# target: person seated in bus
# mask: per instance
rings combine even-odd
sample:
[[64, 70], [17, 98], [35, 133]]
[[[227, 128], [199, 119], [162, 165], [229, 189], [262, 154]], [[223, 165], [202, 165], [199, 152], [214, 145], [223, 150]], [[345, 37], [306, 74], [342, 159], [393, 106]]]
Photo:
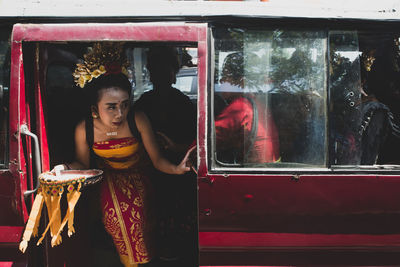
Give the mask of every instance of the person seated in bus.
[[[197, 120], [195, 107], [188, 96], [172, 86], [176, 81], [176, 75], [180, 68], [180, 63], [177, 49], [173, 47], [162, 46], [160, 47], [151, 47], [147, 54], [147, 64], [153, 89], [143, 94], [135, 103], [136, 109], [144, 112], [148, 118], [158, 136], [163, 155], [172, 162], [177, 163], [181, 161], [190, 145], [195, 141]], [[188, 173], [185, 177], [157, 172], [151, 181], [155, 190], [156, 200], [156, 214], [158, 218], [157, 241], [159, 257], [164, 260], [169, 259], [181, 258], [195, 252], [195, 237], [196, 191], [196, 180], [192, 173]]]
[[148, 167], [150, 162], [145, 152], [149, 157], [154, 167], [165, 173], [180, 175], [190, 170], [187, 164], [189, 151], [179, 164], [174, 164], [167, 160], [161, 153], [149, 120], [145, 114], [130, 107], [131, 84], [125, 75], [124, 68], [126, 61], [123, 56], [122, 46], [114, 43], [105, 44], [97, 43], [91, 51], [85, 55], [85, 62], [77, 65], [74, 75], [76, 83], [87, 90], [89, 97], [90, 114], [87, 119], [78, 124], [75, 131], [76, 161], [70, 164], [63, 164], [55, 166], [53, 171], [65, 169], [86, 169], [95, 167], [103, 169], [103, 181], [100, 187], [100, 199], [102, 219], [105, 228], [113, 240], [123, 266], [135, 266], [149, 262], [152, 257], [152, 240], [150, 236], [151, 226], [150, 216], [149, 176]]
[[[361, 165], [386, 164], [399, 164], [398, 149], [400, 147], [400, 130], [399, 123], [400, 115], [398, 105], [400, 98], [400, 58], [398, 53], [396, 53], [396, 47], [398, 52], [398, 44], [396, 45], [396, 37], [393, 40], [382, 42], [380, 46], [370, 51], [365, 51], [362, 58], [364, 62], [361, 63], [362, 67], [363, 86], [362, 90], [361, 121], [360, 129], [361, 139]], [[366, 64], [369, 58], [370, 64]]]
[[216, 149], [217, 153], [217, 160], [222, 163], [235, 164], [258, 163], [267, 163], [279, 161], [279, 139], [277, 129], [272, 114], [268, 109], [267, 105], [264, 104], [252, 93], [245, 92], [244, 87], [245, 80], [244, 73], [244, 60], [242, 52], [236, 52], [228, 55], [224, 60], [220, 84], [216, 86], [215, 91], [220, 94], [222, 98], [226, 103], [225, 107], [215, 118]]

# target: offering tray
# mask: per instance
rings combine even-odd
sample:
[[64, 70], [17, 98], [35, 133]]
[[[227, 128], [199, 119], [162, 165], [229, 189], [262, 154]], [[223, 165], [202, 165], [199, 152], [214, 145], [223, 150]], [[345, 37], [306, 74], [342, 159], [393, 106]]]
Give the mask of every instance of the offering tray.
[[42, 173], [39, 178], [41, 184], [50, 185], [65, 185], [74, 183], [79, 182], [83, 182], [83, 186], [93, 185], [101, 181], [103, 177], [103, 171], [96, 169], [90, 169], [86, 170], [63, 170], [55, 172], [50, 172]]

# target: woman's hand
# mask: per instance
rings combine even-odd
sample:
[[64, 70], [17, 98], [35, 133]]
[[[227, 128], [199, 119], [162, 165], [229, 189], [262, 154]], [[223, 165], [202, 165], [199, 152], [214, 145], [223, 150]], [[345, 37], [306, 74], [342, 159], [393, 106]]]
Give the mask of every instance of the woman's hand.
[[191, 153], [196, 147], [197, 146], [194, 146], [187, 151], [185, 156], [179, 165], [177, 165], [177, 174], [183, 174], [191, 170], [191, 166], [189, 159], [189, 157]]
[[60, 171], [66, 170], [69, 169], [67, 165], [65, 164], [61, 164], [54, 166], [54, 168], [50, 171], [56, 175], [60, 175]]

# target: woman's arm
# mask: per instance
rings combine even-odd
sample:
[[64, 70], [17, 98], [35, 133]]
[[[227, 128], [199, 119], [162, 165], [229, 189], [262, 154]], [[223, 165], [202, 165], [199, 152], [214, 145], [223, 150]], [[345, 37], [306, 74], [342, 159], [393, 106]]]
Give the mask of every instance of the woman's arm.
[[75, 130], [75, 162], [71, 163], [70, 166], [71, 169], [88, 169], [90, 166], [90, 149], [88, 145], [86, 140], [86, 136], [85, 121], [81, 121], [77, 126]]
[[166, 159], [162, 155], [159, 148], [153, 131], [150, 123], [146, 115], [142, 112], [135, 112], [135, 119], [137, 127], [141, 135], [143, 142], [145, 148], [155, 168], [163, 172], [170, 174], [182, 174], [190, 170], [190, 167], [186, 166], [188, 159], [190, 153], [194, 148], [188, 151], [182, 161], [179, 165], [175, 165], [171, 163]]
[[162, 147], [166, 150], [173, 151], [171, 152], [182, 154], [186, 153], [187, 150], [190, 146], [190, 144], [180, 144], [176, 143], [170, 138], [165, 134], [161, 132], [157, 132], [159, 144], [160, 142]]

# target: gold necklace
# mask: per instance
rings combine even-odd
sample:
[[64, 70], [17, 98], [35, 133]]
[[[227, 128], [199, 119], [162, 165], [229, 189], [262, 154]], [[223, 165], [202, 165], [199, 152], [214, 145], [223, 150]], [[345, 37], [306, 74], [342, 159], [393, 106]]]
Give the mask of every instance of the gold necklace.
[[118, 132], [114, 131], [112, 132], [106, 132], [106, 135], [109, 136], [117, 136], [118, 134]]

